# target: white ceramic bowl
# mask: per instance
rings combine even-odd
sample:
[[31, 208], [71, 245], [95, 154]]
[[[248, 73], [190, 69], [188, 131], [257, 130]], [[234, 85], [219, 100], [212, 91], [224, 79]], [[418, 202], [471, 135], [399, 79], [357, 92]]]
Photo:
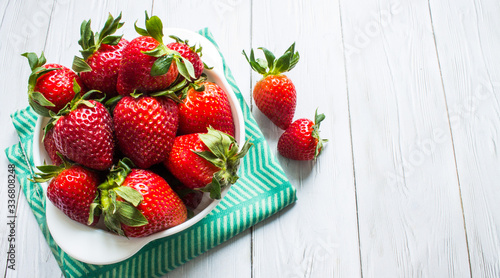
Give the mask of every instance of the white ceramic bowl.
[[[95, 227], [89, 227], [72, 220], [55, 207], [50, 201], [46, 201], [46, 217], [49, 230], [56, 243], [70, 256], [82, 262], [101, 265], [119, 262], [130, 257], [148, 243], [156, 239], [167, 237], [183, 231], [198, 222], [208, 214], [220, 202], [216, 200], [211, 200], [206, 192], [199, 206], [194, 212], [195, 216], [182, 224], [158, 233], [142, 238], [128, 238], [116, 235], [102, 229], [102, 221]], [[228, 95], [235, 124], [235, 138], [241, 148], [245, 137], [244, 120], [239, 103], [235, 95], [224, 76], [223, 71], [223, 64], [220, 56], [214, 45], [204, 37], [191, 31], [180, 29], [164, 29], [165, 39], [172, 35], [189, 40], [190, 45], [198, 42], [203, 48], [203, 61], [214, 69], [206, 71], [209, 80], [219, 85]], [[33, 143], [33, 153], [35, 166], [43, 165], [44, 161], [50, 161], [41, 140], [43, 134], [42, 129], [47, 122], [47, 118], [40, 117], [37, 123]], [[47, 183], [41, 183], [46, 195]], [[226, 194], [230, 187], [222, 190], [222, 197]]]

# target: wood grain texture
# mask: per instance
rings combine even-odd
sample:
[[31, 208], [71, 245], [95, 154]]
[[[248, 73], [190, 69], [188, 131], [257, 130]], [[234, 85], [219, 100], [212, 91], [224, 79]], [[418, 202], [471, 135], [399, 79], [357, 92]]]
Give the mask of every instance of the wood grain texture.
[[[360, 268], [356, 212], [354, 183], [343, 53], [338, 1], [311, 2], [305, 1], [253, 1], [252, 36], [252, 46], [263, 59], [262, 53], [257, 47], [264, 47], [272, 51], [278, 58], [294, 41], [301, 56], [299, 63], [287, 76], [293, 81], [297, 91], [297, 106], [294, 119], [305, 118], [314, 119], [314, 111], [318, 108], [320, 113], [324, 113], [326, 118], [321, 127], [321, 137], [331, 139], [327, 146], [316, 162], [294, 161], [282, 157], [277, 153], [276, 144], [282, 132], [254, 106], [253, 112], [271, 148], [278, 158], [292, 184], [296, 186], [298, 200], [295, 205], [258, 225], [254, 228], [253, 249], [253, 277], [360, 277]], [[254, 84], [262, 77], [255, 73], [251, 76]]]
[[469, 277], [469, 264], [456, 170], [439, 70], [427, 1], [341, 1], [342, 26], [346, 48], [346, 64], [357, 193], [362, 272], [365, 277]]
[[[29, 68], [25, 58], [18, 55], [26, 51], [45, 52], [48, 60], [69, 66], [78, 50], [79, 27], [82, 20], [91, 18], [95, 29], [103, 25], [109, 11], [114, 15], [122, 11], [126, 24], [121, 30], [131, 39], [135, 34], [133, 22], [143, 23], [145, 9], [161, 17], [166, 27], [175, 27], [193, 30], [210, 27], [244, 96], [274, 152], [281, 132], [252, 104], [252, 88], [260, 77], [252, 73], [240, 51], [263, 46], [280, 55], [294, 40], [301, 55], [301, 61], [289, 75], [295, 83], [298, 93], [298, 105], [295, 118], [312, 118], [316, 107], [326, 115], [321, 135], [331, 140], [317, 162], [295, 162], [277, 156], [292, 183], [297, 187], [298, 200], [296, 204], [173, 271], [164, 277], [405, 277], [500, 277], [500, 191], [498, 186], [500, 163], [497, 147], [499, 143], [500, 107], [498, 92], [500, 85], [500, 34], [498, 30], [500, 7], [497, 0], [404, 0], [270, 1], [256, 0], [132, 1], [8, 0], [0, 2], [0, 60], [4, 66], [0, 68], [0, 130], [5, 130], [0, 142], [4, 149], [18, 141], [8, 115], [27, 105], [26, 86]], [[0, 225], [0, 274], [6, 277], [63, 277], [22, 194], [19, 198], [16, 237], [16, 271], [6, 271], [7, 225]], [[7, 186], [0, 186], [0, 220], [7, 219]], [[7, 181], [7, 158], [0, 158], [0, 184]]]
[[[2, 79], [0, 86], [2, 101], [2, 109], [0, 109], [0, 129], [4, 132], [2, 136], [2, 150], [12, 145], [18, 141], [17, 135], [8, 116], [13, 112], [28, 105], [26, 94], [27, 88], [27, 80], [30, 70], [26, 59], [19, 54], [28, 51], [33, 51], [39, 54], [43, 50], [54, 0], [46, 0], [33, 3], [24, 1], [4, 1], [0, 4], [2, 17], [0, 29], [0, 34], [4, 39], [0, 45], [0, 58], [4, 66], [0, 68], [0, 75]], [[44, 239], [36, 221], [21, 191], [17, 182], [17, 211], [15, 241], [15, 270], [6, 269], [7, 265], [6, 261], [8, 225], [0, 225], [0, 233], [3, 237], [0, 241], [0, 249], [2, 253], [0, 263], [1, 275], [5, 277], [28, 277], [36, 273], [40, 273], [40, 277], [59, 277], [61, 272]], [[9, 162], [3, 155], [0, 161], [0, 177], [2, 186], [0, 186], [0, 216], [5, 224], [7, 220], [7, 166]]]
[[[249, 99], [248, 88], [250, 81], [250, 77], [246, 68], [241, 66], [245, 59], [241, 54], [241, 49], [248, 47], [250, 43], [250, 21], [249, 2], [220, 0], [210, 1], [182, 1], [155, 1], [153, 8], [153, 14], [159, 16], [162, 20], [165, 28], [182, 28], [196, 32], [201, 29], [208, 27], [213, 34], [225, 57], [227, 65], [231, 68], [233, 74], [245, 98]], [[169, 273], [166, 277], [172, 278], [177, 277], [202, 277], [209, 273], [216, 273], [218, 277], [251, 277], [251, 240], [250, 229], [238, 236], [213, 249]]]
[[435, 1], [429, 1], [442, 73], [454, 142], [469, 245], [472, 275], [479, 277], [500, 277], [500, 202], [500, 190], [498, 184], [500, 177], [500, 157], [497, 149], [500, 139], [498, 131], [500, 106], [498, 95], [500, 88], [500, 71], [498, 67], [500, 60], [498, 49], [500, 41], [500, 34], [495, 26], [500, 24], [498, 16], [500, 9], [497, 1]]

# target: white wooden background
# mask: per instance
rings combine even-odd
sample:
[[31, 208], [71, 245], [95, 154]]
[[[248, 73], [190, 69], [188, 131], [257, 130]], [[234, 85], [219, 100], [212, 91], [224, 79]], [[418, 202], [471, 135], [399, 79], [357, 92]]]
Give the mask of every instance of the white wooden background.
[[[168, 1], [152, 0], [140, 1], [0, 0], [0, 104], [0, 124], [2, 149], [15, 143], [16, 137], [9, 118], [10, 113], [27, 105], [26, 84], [29, 68], [22, 52], [44, 50], [49, 61], [70, 65], [78, 47], [79, 26], [82, 20], [92, 18], [93, 26], [102, 26], [108, 12], [116, 14], [123, 10], [125, 34], [134, 34], [133, 23], [137, 18], [141, 23], [146, 9], [162, 18], [166, 26], [197, 30], [204, 27], [211, 29], [242, 91], [271, 147], [275, 149], [281, 131], [268, 121], [252, 103], [251, 91], [259, 76], [251, 72], [240, 51], [263, 46], [281, 54], [294, 40], [301, 55], [300, 63], [289, 75], [297, 87], [298, 101], [296, 117], [312, 117], [317, 106], [327, 117], [322, 127], [322, 136], [331, 140], [317, 162], [296, 162], [278, 158], [291, 181], [297, 187], [299, 200], [296, 204], [170, 273], [170, 277], [500, 277], [500, 148], [500, 106], [498, 94], [500, 87], [500, 2], [496, 0], [392, 0], [272, 1], [258, 0]], [[4, 156], [0, 161], [0, 224], [0, 271], [5, 277], [60, 277], [61, 272], [45, 242], [22, 194], [19, 198], [16, 239], [16, 271], [6, 271], [7, 197], [7, 161]]]

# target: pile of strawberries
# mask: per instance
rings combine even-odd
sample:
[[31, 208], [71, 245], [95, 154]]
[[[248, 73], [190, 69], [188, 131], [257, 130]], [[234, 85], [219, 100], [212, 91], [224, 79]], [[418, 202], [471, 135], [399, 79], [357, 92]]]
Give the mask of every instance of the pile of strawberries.
[[188, 209], [195, 209], [205, 192], [209, 192], [212, 199], [219, 199], [223, 188], [236, 182], [239, 162], [251, 146], [248, 141], [240, 148], [234, 138], [235, 128], [228, 97], [221, 87], [207, 80], [203, 72], [206, 67], [201, 59], [201, 50], [176, 37], [174, 42], [164, 45], [161, 19], [156, 16], [149, 17], [146, 12], [145, 29], [134, 26], [140, 36], [130, 41], [114, 34], [122, 25], [121, 14], [115, 18], [110, 15], [101, 31], [93, 33], [90, 20], [82, 23], [80, 33], [81, 57], [75, 57], [72, 70], [60, 64], [47, 64], [43, 52], [39, 57], [34, 53], [25, 53], [32, 71], [29, 78], [28, 93], [29, 103], [37, 113], [50, 119], [44, 130], [43, 144], [53, 164], [40, 166], [35, 181], [50, 181], [46, 195], [52, 203], [72, 219], [86, 225], [96, 225], [101, 217], [105, 225], [112, 232], [130, 237], [142, 237], [183, 223], [188, 217]]

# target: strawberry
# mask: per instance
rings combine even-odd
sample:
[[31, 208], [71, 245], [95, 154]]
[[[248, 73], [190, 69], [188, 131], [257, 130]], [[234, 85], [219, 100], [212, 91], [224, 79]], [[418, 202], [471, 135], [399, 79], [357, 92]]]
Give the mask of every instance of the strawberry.
[[120, 66], [118, 75], [117, 88], [119, 94], [127, 96], [136, 91], [143, 93], [149, 93], [164, 90], [174, 83], [179, 73], [190, 81], [194, 76], [194, 69], [192, 64], [178, 53], [167, 48], [163, 43], [163, 26], [161, 20], [156, 16], [149, 18], [146, 12], [146, 30], [135, 26], [136, 30], [141, 36], [131, 41], [123, 50], [123, 57]]
[[57, 153], [59, 152], [55, 143], [54, 137], [53, 134], [53, 129], [50, 129], [45, 135], [43, 139], [43, 143], [46, 151], [50, 158], [53, 165], [59, 165], [63, 162]]
[[315, 123], [308, 119], [299, 119], [293, 122], [285, 132], [281, 136], [279, 139], [277, 148], [281, 155], [287, 158], [295, 160], [311, 160], [316, 159], [323, 149], [323, 145], [329, 140], [319, 138], [319, 130], [320, 124], [325, 118], [324, 114], [320, 114], [318, 115], [316, 110], [315, 117]]
[[165, 97], [135, 96], [126, 96], [121, 99], [114, 109], [113, 114], [114, 127], [118, 145], [123, 154], [128, 157], [140, 168], [145, 169], [166, 159], [172, 147], [178, 126], [178, 108], [176, 103], [172, 100]]
[[[152, 171], [164, 178], [177, 195], [179, 196], [188, 209], [195, 210], [201, 202], [203, 197], [203, 192], [196, 190], [191, 189], [185, 186], [167, 170], [164, 164], [157, 164], [152, 167], [148, 169]], [[188, 214], [189, 217], [189, 210]]]
[[255, 59], [253, 50], [251, 50], [250, 59], [243, 50], [243, 52], [252, 69], [257, 72], [263, 75], [263, 78], [256, 83], [253, 92], [253, 96], [255, 103], [261, 112], [265, 115], [275, 124], [280, 128], [286, 130], [291, 123], [295, 112], [296, 104], [296, 92], [294, 84], [287, 76], [281, 73], [289, 71], [296, 65], [299, 60], [299, 53], [294, 51], [295, 44], [292, 44], [280, 58], [276, 59], [274, 55], [268, 50], [264, 48], [260, 48], [265, 54], [266, 60], [260, 59]]
[[54, 205], [70, 218], [80, 223], [93, 226], [97, 224], [99, 217], [100, 211], [91, 205], [98, 195], [97, 188], [100, 182], [97, 173], [78, 165], [69, 163], [63, 160], [62, 166], [45, 165], [36, 167], [43, 173], [38, 173], [34, 180], [37, 182], [44, 182], [51, 180], [46, 190], [47, 197]]
[[40, 57], [39, 57], [33, 52], [21, 54], [28, 59], [30, 67], [32, 71], [29, 78], [28, 85], [28, 98], [30, 106], [40, 115], [48, 117], [49, 115], [49, 111], [56, 113], [68, 104], [72, 100], [75, 95], [73, 88], [73, 83], [75, 79], [81, 87], [83, 84], [79, 77], [70, 69], [64, 66], [57, 64], [45, 64], [46, 60], [42, 51]]
[[105, 225], [113, 232], [130, 237], [143, 237], [178, 225], [186, 221], [187, 217], [187, 209], [181, 200], [162, 177], [149, 170], [137, 169], [133, 169], [133, 165], [129, 159], [124, 159], [118, 163], [118, 167], [113, 167], [107, 181], [99, 186], [101, 194], [101, 199], [99, 207], [103, 211]]
[[211, 82], [200, 82], [188, 87], [183, 100], [179, 105], [179, 129], [178, 133], [181, 135], [195, 133], [206, 133], [209, 126], [228, 134], [234, 136], [235, 132], [235, 128], [229, 101], [227, 96], [223, 89], [216, 84]]
[[46, 133], [53, 129], [53, 135], [57, 150], [64, 156], [77, 163], [92, 169], [99, 170], [105, 170], [112, 166], [115, 146], [113, 134], [112, 118], [107, 110], [101, 103], [94, 100], [84, 100], [88, 95], [94, 92], [90, 91], [82, 97], [80, 95], [80, 89], [75, 81], [75, 90], [76, 94], [75, 98], [71, 101], [69, 106], [59, 112], [58, 115], [53, 117], [46, 127]]
[[238, 180], [237, 171], [240, 160], [248, 151], [252, 144], [246, 141], [240, 152], [238, 145], [233, 137], [212, 128], [208, 128], [208, 132], [191, 134], [176, 137], [174, 143], [171, 153], [164, 163], [168, 170], [187, 187], [193, 189], [199, 189], [205, 192], [210, 192], [210, 197], [214, 199], [221, 199], [221, 189], [234, 183]]
[[203, 70], [205, 66], [201, 59], [201, 52], [202, 48], [200, 47], [196, 48], [195, 46], [189, 46], [188, 41], [181, 40], [181, 39], [175, 36], [171, 35], [172, 36], [168, 36], [176, 41], [168, 44], [167, 43], [167, 48], [177, 52], [183, 57], [189, 61], [193, 65], [194, 71], [194, 79], [199, 79], [202, 74]]
[[116, 88], [119, 68], [122, 57], [122, 53], [125, 46], [128, 45], [128, 41], [119, 36], [112, 36], [123, 24], [123, 22], [119, 22], [121, 18], [121, 13], [115, 20], [110, 14], [101, 32], [95, 34], [91, 29], [91, 20], [83, 21], [81, 25], [81, 38], [78, 42], [83, 49], [79, 51], [82, 53], [83, 59], [79, 57], [75, 56], [73, 63], [73, 68], [76, 72], [80, 72], [81, 78], [87, 88], [98, 90], [106, 94], [107, 97], [110, 98], [118, 94]]

